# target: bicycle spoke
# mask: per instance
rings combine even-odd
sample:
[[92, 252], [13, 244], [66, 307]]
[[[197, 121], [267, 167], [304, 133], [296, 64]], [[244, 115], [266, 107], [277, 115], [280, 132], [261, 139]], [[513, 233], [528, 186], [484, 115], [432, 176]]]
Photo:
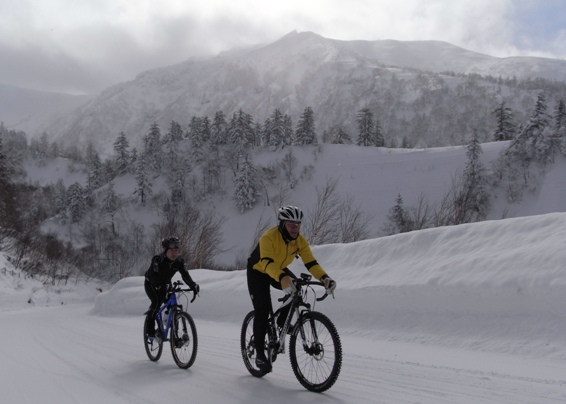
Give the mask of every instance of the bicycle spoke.
[[155, 320], [146, 317], [144, 324], [144, 330], [143, 334], [145, 351], [148, 357], [151, 361], [156, 361], [160, 359], [162, 353], [163, 345], [163, 341], [158, 338], [148, 338], [146, 331], [148, 327], [146, 327], [146, 322], [150, 321], [154, 323], [153, 328], [160, 336], [162, 331], [162, 326], [156, 323]]
[[196, 329], [194, 322], [189, 314], [185, 312], [179, 312], [174, 314], [173, 321], [171, 328], [171, 334], [170, 341], [172, 354], [175, 361], [178, 366], [185, 369], [190, 367], [195, 362], [198, 343]]
[[342, 358], [341, 345], [337, 331], [331, 321], [321, 313], [311, 312], [304, 315], [300, 330], [292, 335], [290, 342], [290, 359], [293, 370], [300, 383], [309, 390], [319, 392], [324, 391], [331, 387], [337, 379], [341, 368]]

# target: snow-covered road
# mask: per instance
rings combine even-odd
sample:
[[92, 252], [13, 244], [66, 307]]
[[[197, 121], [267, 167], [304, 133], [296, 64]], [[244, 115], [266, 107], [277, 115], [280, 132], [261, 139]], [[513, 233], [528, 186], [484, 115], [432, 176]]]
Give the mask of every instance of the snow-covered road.
[[2, 401], [6, 403], [179, 403], [184, 402], [218, 404], [233, 403], [349, 403], [561, 403], [566, 402], [566, 367], [564, 363], [507, 356], [428, 346], [424, 344], [381, 341], [343, 335], [344, 361], [338, 382], [328, 391], [322, 394], [308, 392], [295, 379], [287, 357], [280, 357], [275, 364], [274, 372], [259, 380], [246, 373], [239, 351], [239, 327], [236, 323], [212, 322], [196, 318], [199, 340], [196, 363], [188, 370], [181, 370], [174, 363], [167, 345], [159, 362], [148, 361], [143, 348], [141, 332], [142, 316], [105, 317], [91, 314], [92, 303], [26, 310], [0, 312], [3, 331], [0, 335]]
[[[343, 347], [343, 368], [336, 384], [322, 395], [305, 390], [295, 378], [287, 356], [279, 356], [272, 373], [261, 379], [249, 375], [240, 356], [239, 339], [241, 322], [251, 307], [244, 271], [221, 272], [204, 269], [194, 270], [193, 276], [201, 286], [200, 295], [193, 304], [183, 303], [195, 320], [200, 341], [196, 361], [189, 370], [178, 369], [167, 346], [159, 363], [148, 361], [142, 341], [143, 313], [149, 305], [141, 276], [124, 278], [114, 285], [100, 285], [92, 281], [51, 287], [11, 269], [0, 273], [0, 404], [140, 403], [269, 403], [377, 403], [524, 404], [566, 403], [566, 247], [566, 213], [554, 214], [439, 228], [347, 244], [317, 246], [313, 250], [338, 283], [336, 298], [323, 301], [314, 308], [332, 319], [340, 333]], [[10, 263], [0, 255], [0, 268], [10, 268]], [[303, 270], [298, 264], [291, 268], [296, 274]]]

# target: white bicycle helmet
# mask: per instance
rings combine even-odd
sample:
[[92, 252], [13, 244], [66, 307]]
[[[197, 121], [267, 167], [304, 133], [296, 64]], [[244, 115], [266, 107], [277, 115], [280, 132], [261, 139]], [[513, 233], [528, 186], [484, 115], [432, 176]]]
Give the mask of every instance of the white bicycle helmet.
[[278, 219], [282, 221], [290, 221], [301, 222], [303, 218], [303, 213], [299, 207], [288, 205], [278, 209]]

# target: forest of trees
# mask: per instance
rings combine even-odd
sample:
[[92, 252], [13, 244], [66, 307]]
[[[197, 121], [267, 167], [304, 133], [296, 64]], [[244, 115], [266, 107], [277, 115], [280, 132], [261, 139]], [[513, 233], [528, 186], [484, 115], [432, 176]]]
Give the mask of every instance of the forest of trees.
[[[174, 234], [180, 237], [189, 268], [238, 269], [240, 262], [229, 268], [221, 268], [210, 258], [222, 250], [222, 218], [201, 206], [212, 196], [231, 200], [241, 213], [259, 204], [279, 206], [284, 203], [287, 194], [302, 181], [308, 181], [314, 168], [310, 166], [299, 167], [290, 145], [309, 147], [317, 154], [319, 139], [328, 139], [335, 144], [354, 144], [360, 147], [385, 147], [386, 137], [377, 114], [369, 108], [362, 108], [357, 115], [357, 134], [349, 134], [339, 127], [331, 133], [317, 134], [315, 111], [307, 106], [295, 126], [289, 116], [277, 109], [261, 124], [241, 109], [229, 119], [220, 110], [212, 117], [193, 117], [185, 124], [173, 121], [164, 132], [155, 122], [149, 127], [139, 150], [131, 146], [127, 133], [118, 133], [114, 143], [114, 154], [104, 161], [90, 143], [83, 150], [76, 145], [63, 148], [59, 142], [49, 142], [47, 135], [28, 141], [25, 133], [0, 127], [0, 247], [9, 252], [15, 264], [33, 276], [52, 282], [68, 281], [70, 277], [87, 276], [112, 281], [131, 275], [136, 275], [163, 234]], [[457, 173], [452, 187], [439, 205], [432, 206], [423, 195], [416, 206], [404, 207], [402, 194], [397, 197], [381, 233], [386, 235], [433, 227], [484, 220], [490, 209], [490, 196], [499, 189], [511, 203], [520, 201], [524, 194], [537, 188], [546, 169], [558, 152], [566, 155], [566, 108], [563, 98], [552, 108], [547, 105], [545, 95], [541, 91], [527, 122], [516, 122], [512, 110], [503, 103], [493, 111], [493, 129], [489, 136], [494, 141], [510, 141], [509, 146], [493, 167], [483, 167], [480, 161], [482, 136], [476, 131], [465, 135], [469, 140], [466, 146], [468, 160], [462, 173]], [[367, 214], [356, 208], [354, 201], [337, 194], [335, 180], [330, 179], [317, 192], [317, 204], [303, 231], [314, 244], [357, 241], [368, 237]], [[65, 186], [61, 180], [54, 184], [40, 186], [26, 181], [23, 163], [26, 158], [43, 164], [56, 157], [64, 157], [86, 173], [86, 181]], [[288, 150], [282, 159], [265, 166], [254, 165], [252, 154], [256, 148], [271, 150]], [[157, 214], [156, 224], [149, 230], [125, 213], [150, 205]], [[55, 220], [71, 233], [69, 239], [82, 241], [74, 243], [60, 241], [56, 234], [40, 229], [47, 219]], [[115, 190], [115, 180], [124, 174], [135, 178], [136, 187], [130, 196], [118, 195]], [[159, 178], [165, 179], [166, 189], [155, 193], [154, 182]], [[258, 234], [266, 227], [258, 222]], [[232, 195], [226, 189], [236, 189]]]
[[466, 147], [468, 160], [462, 174], [457, 176], [450, 190], [444, 197], [439, 206], [431, 206], [423, 195], [415, 206], [404, 207], [402, 195], [398, 195], [382, 230], [383, 234], [387, 235], [433, 227], [483, 221], [489, 212], [492, 194], [501, 193], [509, 203], [521, 202], [526, 192], [535, 192], [540, 185], [549, 164], [553, 163], [556, 154], [566, 155], [566, 114], [564, 100], [560, 99], [555, 107], [553, 113], [549, 113], [544, 94], [539, 93], [533, 111], [528, 121], [522, 125], [517, 125], [513, 120], [512, 111], [503, 104], [494, 111], [496, 126], [492, 136], [494, 141], [510, 140], [510, 144], [492, 167], [484, 167], [479, 160], [482, 151], [478, 133], [474, 131]]

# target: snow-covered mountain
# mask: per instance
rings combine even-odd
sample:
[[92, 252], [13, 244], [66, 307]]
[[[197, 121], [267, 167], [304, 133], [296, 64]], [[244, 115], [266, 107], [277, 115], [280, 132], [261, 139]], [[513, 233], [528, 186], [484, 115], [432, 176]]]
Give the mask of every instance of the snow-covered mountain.
[[439, 72], [474, 73], [487, 76], [517, 78], [517, 79], [538, 78], [561, 81], [566, 81], [566, 61], [553, 59], [534, 57], [513, 57], [499, 58], [466, 50], [442, 41], [409, 41], [382, 40], [378, 41], [351, 41], [344, 44], [350, 48], [371, 59], [377, 60], [381, 64], [406, 68], [411, 68], [433, 72]]
[[[318, 135], [339, 125], [355, 137], [357, 111], [366, 107], [372, 109], [380, 121], [387, 139], [393, 146], [398, 145], [403, 137], [408, 137], [413, 146], [432, 147], [459, 144], [472, 128], [477, 129], [488, 140], [492, 126], [491, 113], [503, 100], [513, 109], [519, 122], [529, 115], [528, 108], [534, 104], [539, 89], [508, 86], [492, 80], [459, 76], [461, 72], [521, 79], [538, 77], [566, 81], [566, 61], [537, 58], [497, 58], [472, 52], [440, 41], [344, 41], [325, 38], [310, 32], [293, 32], [272, 43], [228, 51], [214, 57], [188, 60], [182, 63], [141, 73], [133, 80], [112, 86], [90, 101], [55, 121], [47, 120], [29, 133], [33, 137], [45, 132], [66, 143], [91, 141], [104, 154], [112, 152], [112, 143], [122, 130], [136, 147], [154, 121], [166, 132], [172, 120], [186, 126], [192, 116], [212, 116], [221, 109], [229, 119], [240, 108], [262, 125], [277, 107], [296, 122], [306, 106], [313, 107]], [[546, 97], [551, 104], [558, 96], [551, 92]]]
[[94, 97], [87, 95], [75, 95], [38, 91], [4, 84], [0, 84], [0, 120], [6, 128], [21, 130], [34, 135], [40, 135], [39, 128], [44, 127], [46, 123], [51, 121], [65, 114], [70, 113], [78, 107]]

